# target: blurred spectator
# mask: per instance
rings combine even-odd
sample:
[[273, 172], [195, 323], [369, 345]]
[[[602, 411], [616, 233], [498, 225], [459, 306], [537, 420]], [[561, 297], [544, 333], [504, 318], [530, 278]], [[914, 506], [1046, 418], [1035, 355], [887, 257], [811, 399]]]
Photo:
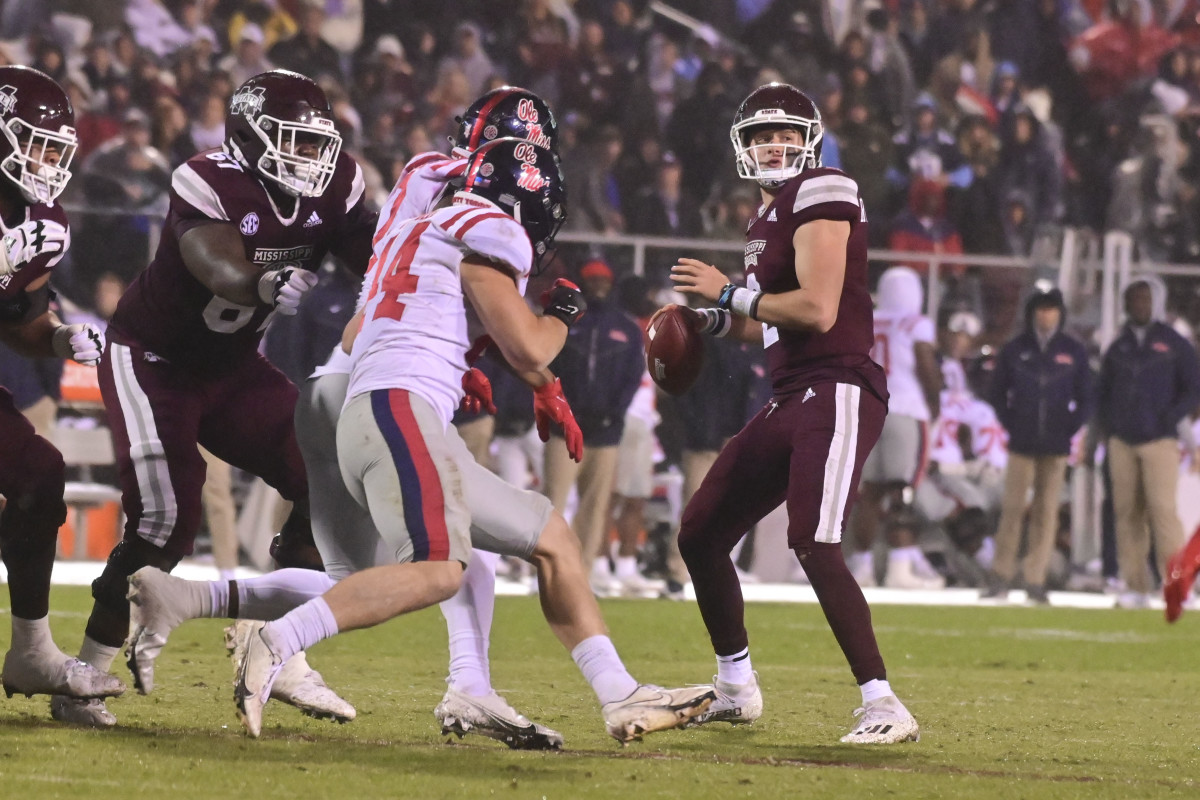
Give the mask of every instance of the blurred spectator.
[[103, 107], [107, 101], [107, 92], [110, 85], [120, 79], [120, 74], [114, 63], [111, 50], [103, 43], [95, 40], [85, 48], [86, 59], [81, 68], [93, 93], [93, 99], [97, 107]]
[[608, 4], [609, 14], [602, 22], [604, 26], [607, 49], [613, 59], [625, 69], [632, 72], [637, 69], [642, 60], [644, 33], [639, 29], [632, 5], [628, 0], [614, 0]]
[[[1010, 439], [1002, 510], [997, 535], [992, 577], [985, 597], [1006, 597], [1020, 566], [1025, 588], [1032, 603], [1048, 603], [1046, 588], [1047, 567], [1054, 549], [1067, 462], [1073, 436], [1090, 418], [1094, 403], [1093, 380], [1085, 344], [1063, 332], [1067, 314], [1061, 291], [1048, 284], [1037, 288], [1025, 305], [1025, 330], [1005, 345], [997, 359], [989, 398]], [[1024, 558], [1018, 562], [1028, 495], [1032, 487], [1033, 497], [1029, 512], [1028, 542]]]
[[568, 229], [619, 233], [625, 230], [619, 184], [614, 170], [622, 154], [623, 140], [619, 128], [609, 125], [600, 128], [585, 153], [578, 153], [575, 158], [563, 161], [567, 184], [572, 192], [572, 207], [566, 224]]
[[964, 161], [951, 134], [938, 125], [937, 104], [933, 97], [927, 93], [921, 93], [914, 104], [912, 125], [894, 135], [895, 161], [887, 174], [890, 184], [902, 190], [906, 190], [911, 180], [920, 179], [942, 181], [961, 188], [968, 186], [973, 177], [970, 167]]
[[76, 163], [82, 163], [95, 148], [118, 134], [120, 130], [120, 124], [110, 117], [94, 113], [93, 109], [96, 96], [88, 91], [87, 82], [81, 75], [77, 74], [67, 80], [64, 85], [75, 113], [75, 126], [79, 144], [75, 155]]
[[443, 137], [453, 136], [456, 132], [455, 118], [462, 115], [475, 97], [470, 91], [469, 83], [464, 73], [455, 66], [450, 65], [440, 71], [437, 81], [426, 99], [425, 123], [431, 135], [440, 141], [444, 141]]
[[[944, 255], [959, 255], [963, 253], [962, 238], [947, 215], [945, 190], [938, 181], [919, 179], [910, 185], [908, 206], [896, 216], [892, 225], [889, 238], [889, 248], [898, 251]], [[944, 278], [948, 275], [961, 276], [965, 269], [962, 263], [951, 260], [941, 260], [938, 273]], [[929, 273], [929, 261], [898, 262], [902, 266], [906, 266], [923, 276]]]
[[875, 215], [879, 215], [881, 223], [889, 210], [890, 190], [885, 175], [893, 160], [893, 141], [888, 130], [872, 118], [871, 106], [860, 98], [847, 102], [844, 121], [839, 132], [842, 168], [848, 174], [856, 176], [861, 197], [871, 223], [869, 231], [872, 236], [886, 232], [888, 225], [877, 225]]
[[295, 35], [274, 45], [268, 53], [270, 61], [279, 67], [297, 72], [316, 80], [329, 77], [340, 82], [344, 80], [338, 52], [320, 36], [326, 16], [324, 6], [318, 3], [303, 2], [298, 14], [299, 30]]
[[[278, 0], [241, 0], [239, 9], [230, 16], [227, 30], [228, 42], [231, 49], [236, 50], [243, 38], [243, 26], [253, 25], [258, 28], [259, 43], [265, 52], [278, 42], [291, 38], [297, 31], [295, 20], [279, 5]], [[238, 86], [244, 81], [235, 81]]]
[[442, 59], [440, 70], [459, 69], [467, 80], [468, 93], [475, 97], [483, 93], [485, 82], [497, 71], [495, 66], [484, 50], [481, 31], [478, 25], [470, 22], [462, 22], [455, 29], [452, 42], [452, 53]]
[[1009, 189], [1003, 199], [1001, 206], [1001, 227], [1003, 235], [1003, 247], [997, 251], [1007, 255], [1023, 257], [1031, 254], [1037, 231], [1037, 219], [1033, 213], [1033, 204], [1029, 194], [1020, 189]]
[[679, 158], [682, 169], [682, 188], [684, 193], [702, 202], [714, 188], [713, 175], [720, 165], [732, 165], [733, 161], [729, 139], [729, 127], [740, 101], [730, 93], [727, 75], [719, 65], [709, 63], [701, 73], [692, 96], [677, 105], [665, 131], [668, 148]]
[[125, 0], [125, 19], [130, 28], [139, 47], [148, 50], [161, 59], [190, 44], [193, 39], [193, 33], [184, 28], [176, 19], [162, 0]]
[[620, 117], [620, 106], [631, 79], [624, 66], [605, 50], [604, 29], [600, 23], [594, 20], [586, 20], [582, 22], [580, 40], [574, 56], [563, 66], [562, 93], [562, 107], [582, 113], [590, 120], [610, 120]]
[[977, 115], [965, 119], [959, 127], [958, 146], [973, 174], [971, 184], [951, 197], [950, 217], [961, 234], [964, 251], [968, 253], [994, 253], [1009, 252], [1005, 245], [1002, 227], [1002, 207], [1000, 191], [994, 171], [999, 158], [999, 142], [985, 118]]
[[67, 66], [62, 49], [58, 44], [45, 38], [35, 48], [34, 59], [30, 66], [43, 72], [61, 84], [65, 81], [67, 74]]
[[654, 183], [640, 191], [633, 201], [628, 232], [659, 236], [671, 236], [685, 238], [693, 238], [702, 235], [702, 224], [698, 204], [693, 196], [682, 193], [681, 188], [682, 171], [679, 162], [672, 153], [668, 152], [662, 158], [656, 169]]
[[591, 571], [595, 565], [593, 588], [602, 595], [611, 590], [611, 575], [607, 562], [608, 518], [619, 442], [623, 431], [625, 414], [645, 372], [642, 329], [609, 297], [613, 286], [613, 271], [602, 261], [591, 261], [580, 269], [579, 280], [588, 304], [588, 312], [573, 326], [564, 347], [549, 369], [561, 379], [563, 390], [583, 434], [585, 447], [582, 464], [571, 461], [563, 440], [553, 433], [545, 451], [546, 494], [560, 512], [565, 508], [570, 488], [578, 481], [579, 503], [572, 525], [580, 540], [584, 567]]
[[968, 40], [973, 32], [981, 29], [984, 21], [983, 13], [974, 0], [933, 0], [938, 10], [931, 18], [927, 35], [923, 44], [934, 64], [948, 55], [964, 52]]
[[1002, 197], [1009, 197], [1013, 191], [1023, 192], [1030, 204], [1028, 216], [1040, 223], [1059, 222], [1063, 218], [1062, 175], [1060, 167], [1061, 155], [1055, 153], [1036, 116], [1028, 106], [1022, 105], [1014, 109], [1010, 127], [1001, 132], [1002, 142], [995, 175]]
[[900, 21], [897, 15], [888, 13], [884, 8], [876, 8], [869, 11], [866, 18], [869, 32], [868, 64], [872, 74], [876, 76], [881, 86], [886, 109], [885, 123], [892, 128], [902, 127], [907, 121], [907, 116], [917, 93], [917, 86], [911, 63], [900, 36]]
[[162, 96], [155, 101], [151, 144], [164, 155], [172, 169], [185, 161], [197, 152], [192, 140], [186, 113], [176, 100], [168, 96]]
[[389, 116], [394, 124], [407, 122], [415, 112], [418, 90], [413, 67], [406, 59], [404, 47], [396, 36], [387, 33], [376, 40], [372, 56], [361, 65], [352, 92], [358, 106], [370, 120], [383, 114]]
[[1098, 424], [1102, 438], [1106, 436], [1116, 528], [1118, 560], [1127, 591], [1117, 598], [1122, 607], [1148, 607], [1152, 585], [1147, 564], [1152, 540], [1160, 577], [1165, 573], [1166, 560], [1184, 544], [1184, 532], [1175, 506], [1180, 459], [1177, 431], [1200, 402], [1200, 364], [1193, 346], [1164, 322], [1166, 288], [1157, 277], [1137, 276], [1123, 291], [1126, 322], [1120, 334], [1104, 354], [1098, 385]]
[[226, 112], [225, 99], [215, 94], [209, 94], [204, 98], [199, 107], [199, 113], [194, 117], [189, 126], [189, 134], [192, 146], [198, 151], [212, 149], [220, 147], [224, 140]]
[[300, 0], [301, 4], [315, 5], [324, 8], [325, 18], [321, 32], [322, 38], [332, 46], [347, 61], [363, 41], [364, 29], [364, 12], [362, 0]]
[[570, 40], [566, 23], [552, 8], [550, 0], [521, 0], [520, 8], [509, 38], [512, 49], [516, 55], [513, 78], [516, 83], [540, 95], [553, 107], [557, 105], [559, 97], [558, 70], [570, 55]]
[[250, 78], [274, 68], [274, 64], [266, 57], [264, 45], [265, 39], [263, 29], [256, 24], [248, 22], [238, 27], [238, 38], [233, 48], [233, 52], [220, 61], [220, 68], [227, 73], [235, 86], [239, 86]]

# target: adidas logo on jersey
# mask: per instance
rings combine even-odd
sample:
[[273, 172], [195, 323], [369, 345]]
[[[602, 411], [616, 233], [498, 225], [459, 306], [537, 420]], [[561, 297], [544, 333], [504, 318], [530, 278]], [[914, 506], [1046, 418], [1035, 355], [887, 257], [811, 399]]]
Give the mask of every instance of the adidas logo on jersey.
[[768, 216], [766, 221], [770, 222], [777, 221], [776, 210], [775, 208], [772, 208]]
[[314, 210], [303, 226], [305, 228], [313, 227], [322, 223], [324, 221], [319, 216], [315, 210]]

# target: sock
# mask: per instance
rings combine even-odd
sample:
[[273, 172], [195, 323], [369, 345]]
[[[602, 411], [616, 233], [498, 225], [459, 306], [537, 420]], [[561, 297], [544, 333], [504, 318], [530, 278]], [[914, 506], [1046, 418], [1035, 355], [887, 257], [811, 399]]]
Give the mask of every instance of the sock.
[[301, 605], [273, 622], [268, 623], [265, 630], [267, 640], [276, 654], [285, 662], [296, 653], [309, 648], [318, 642], [338, 634], [338, 626], [331, 610], [324, 599], [318, 596]]
[[729, 655], [717, 655], [717, 679], [724, 683], [736, 685], [743, 685], [749, 683], [753, 677], [753, 669], [747, 647], [736, 653]]
[[619, 556], [616, 560], [616, 578], [621, 579], [635, 577], [638, 573], [638, 562], [636, 556]]
[[612, 574], [607, 557], [600, 556], [593, 562], [592, 573], [592, 577], [602, 581], [612, 579]]
[[209, 581], [206, 585], [209, 595], [209, 604], [202, 616], [207, 617], [223, 618], [232, 616], [236, 618], [236, 614], [232, 614], [230, 610], [230, 600], [233, 581], [221, 579], [216, 581]]
[[921, 556], [920, 548], [914, 545], [912, 546], [892, 548], [889, 552], [889, 562], [894, 561], [907, 561], [913, 563], [917, 562]]
[[889, 696], [895, 696], [888, 681], [883, 679], [874, 679], [863, 683], [860, 687], [863, 704]]
[[488, 652], [495, 593], [495, 566], [499, 560], [499, 555], [475, 550], [465, 572], [459, 592], [453, 597], [439, 604], [448, 627], [450, 659], [448, 684], [456, 690], [472, 696], [481, 697], [492, 693]]
[[121, 646], [106, 646], [85, 635], [84, 641], [80, 649], [78, 658], [102, 672], [109, 672], [113, 661], [120, 652]]
[[327, 575], [318, 571], [298, 568], [285, 568], [254, 578], [234, 581], [237, 593], [237, 616], [244, 619], [267, 620], [276, 620], [310, 600], [321, 596], [333, 586], [335, 581]]
[[18, 651], [53, 651], [58, 649], [52, 638], [47, 615], [37, 619], [24, 619], [13, 615], [12, 620], [12, 630], [11, 649]]
[[571, 655], [582, 673], [593, 689], [602, 706], [625, 699], [637, 689], [638, 683], [629, 673], [621, 661], [609, 637], [605, 635], [596, 635], [583, 640], [572, 650]]

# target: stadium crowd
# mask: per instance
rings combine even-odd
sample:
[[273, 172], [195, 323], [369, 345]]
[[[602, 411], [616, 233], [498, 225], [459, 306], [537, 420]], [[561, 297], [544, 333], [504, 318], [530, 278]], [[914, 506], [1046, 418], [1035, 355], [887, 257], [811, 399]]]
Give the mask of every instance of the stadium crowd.
[[[247, 78], [279, 66], [316, 79], [329, 97], [346, 150], [363, 166], [368, 203], [378, 208], [412, 154], [449, 150], [456, 119], [479, 94], [503, 84], [521, 85], [544, 97], [556, 114], [570, 199], [569, 232], [738, 240], [758, 198], [736, 174], [729, 141], [729, 121], [749, 89], [777, 79], [800, 86], [818, 102], [825, 127], [823, 161], [854, 176], [869, 214], [871, 246], [919, 254], [1027, 256], [1066, 227], [1130, 232], [1142, 258], [1163, 263], [1200, 260], [1200, 29], [1191, 5], [1111, 0], [675, 1], [694, 25], [655, 12], [640, 0], [519, 0], [428, 3], [399, 0], [133, 0], [100, 4], [67, 0], [8, 0], [0, 14], [0, 64], [34, 65], [66, 87], [75, 108], [79, 142], [74, 179], [62, 199], [71, 211], [76, 244], [56, 270], [56, 286], [82, 312], [106, 319], [119, 292], [147, 265], [166, 206], [172, 170], [196, 152], [222, 145], [228, 97]], [[643, 321], [670, 296], [665, 277], [673, 252], [632, 276], [626, 251], [599, 243], [562, 246], [549, 274], [580, 278], [592, 309], [581, 324], [595, 329], [590, 347], [567, 347], [556, 365], [592, 458], [567, 480], [568, 463], [543, 464], [525, 390], [489, 368], [501, 413], [459, 422], [479, 426], [477, 452], [516, 479], [543, 486], [561, 511], [574, 482], [590, 532], [577, 530], [590, 552], [601, 554], [614, 502], [621, 542], [611, 575], [604, 556], [592, 577], [597, 592], [648, 592], [647, 561], [676, 595], [688, 577], [668, 532], [637, 557], [638, 531], [654, 527], [654, 490], [688, 498], [720, 447], [765, 401], [771, 390], [760, 355], [738, 344], [714, 343], [696, 389], [680, 398], [654, 397], [630, 317]], [[995, 568], [990, 537], [1002, 513], [1006, 419], [989, 382], [996, 359], [979, 355], [1031, 324], [1018, 295], [1028, 284], [950, 259], [941, 267], [943, 303], [931, 324], [944, 375], [942, 417], [929, 413], [939, 482], [971, 483], [977, 503], [918, 496], [919, 524], [937, 532], [896, 586], [979, 585], [998, 596], [1017, 578], [1013, 551]], [[301, 315], [272, 327], [267, 355], [299, 383], [326, 354], [342, 327], [324, 320], [352, 307], [356, 285], [330, 268]], [[1156, 313], [1200, 323], [1200, 296], [1193, 281], [1172, 280]], [[1044, 551], [1025, 581], [1036, 589], [1068, 585], [1068, 570]], [[870, 566], [856, 573], [864, 583], [888, 579]], [[1114, 544], [1104, 574], [1118, 578]], [[926, 260], [903, 262], [927, 278]], [[1141, 577], [1129, 602], [1145, 602]], [[55, 389], [29, 391], [30, 406]]]

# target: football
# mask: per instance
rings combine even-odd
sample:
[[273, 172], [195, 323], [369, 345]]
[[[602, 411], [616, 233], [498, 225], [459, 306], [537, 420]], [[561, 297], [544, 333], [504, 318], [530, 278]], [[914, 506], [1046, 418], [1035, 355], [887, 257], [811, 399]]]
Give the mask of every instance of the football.
[[693, 328], [681, 307], [671, 304], [658, 310], [650, 320], [647, 330], [648, 343], [646, 351], [647, 367], [655, 383], [669, 394], [676, 395], [683, 393], [694, 383], [703, 365], [704, 347], [701, 335]]

